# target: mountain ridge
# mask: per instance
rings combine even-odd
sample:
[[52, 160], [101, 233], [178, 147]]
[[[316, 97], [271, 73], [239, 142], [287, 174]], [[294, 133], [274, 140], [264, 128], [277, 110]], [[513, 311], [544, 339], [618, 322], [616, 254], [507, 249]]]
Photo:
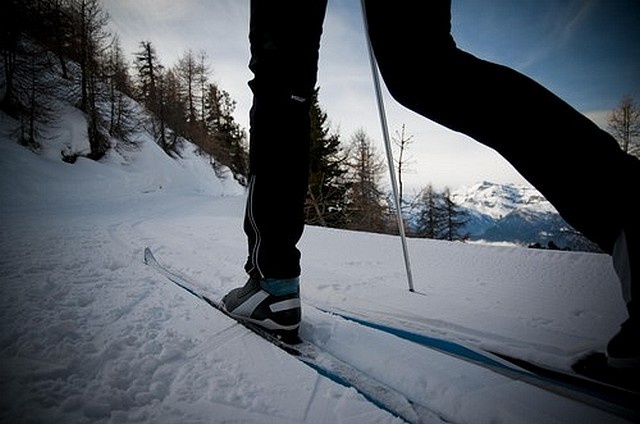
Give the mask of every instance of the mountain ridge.
[[481, 241], [493, 243], [510, 243], [521, 245], [592, 251], [595, 247], [567, 223], [549, 201], [536, 189], [530, 186], [511, 184], [500, 184], [487, 181], [482, 181], [472, 186], [461, 188], [451, 193], [451, 199], [468, 215], [468, 221], [461, 231], [468, 234], [471, 241]]

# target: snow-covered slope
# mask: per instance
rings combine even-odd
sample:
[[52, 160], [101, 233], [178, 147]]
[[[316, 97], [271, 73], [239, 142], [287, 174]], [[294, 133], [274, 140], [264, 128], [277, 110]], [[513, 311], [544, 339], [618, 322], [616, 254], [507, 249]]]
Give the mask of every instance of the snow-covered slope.
[[[244, 282], [243, 266], [246, 250], [242, 229], [244, 191], [230, 178], [219, 180], [204, 159], [187, 149], [184, 160], [172, 160], [141, 134], [141, 149], [112, 155], [100, 162], [79, 159], [75, 165], [64, 164], [54, 153], [80, 123], [72, 112], [60, 123], [58, 133], [44, 148], [52, 154], [36, 155], [15, 144], [7, 135], [13, 123], [3, 116], [0, 141], [0, 422], [78, 423], [248, 423], [384, 423], [401, 421], [352, 390], [330, 381], [161, 278], [141, 261], [144, 246], [151, 246], [161, 260], [218, 295]], [[537, 250], [421, 240], [409, 240], [417, 293], [407, 291], [399, 241], [397, 237], [308, 227], [302, 240], [304, 320], [302, 333], [346, 361], [396, 389], [413, 401], [423, 422], [494, 423], [621, 422], [619, 418], [592, 407], [442, 356], [422, 347], [358, 327], [316, 310], [312, 305], [352, 312], [375, 320], [562, 367], [589, 350], [601, 348], [626, 316], [609, 257], [597, 254]]]

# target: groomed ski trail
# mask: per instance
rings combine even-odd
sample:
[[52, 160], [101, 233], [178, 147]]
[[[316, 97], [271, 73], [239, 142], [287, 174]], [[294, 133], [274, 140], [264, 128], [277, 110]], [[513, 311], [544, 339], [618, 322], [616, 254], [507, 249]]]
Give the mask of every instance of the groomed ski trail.
[[381, 331], [400, 338], [462, 359], [479, 365], [514, 379], [520, 380], [554, 393], [591, 405], [626, 419], [637, 421], [640, 417], [637, 407], [640, 403], [640, 394], [632, 389], [597, 380], [572, 372], [528, 362], [518, 358], [511, 358], [488, 352], [473, 346], [469, 346], [439, 337], [429, 336], [403, 328], [390, 326], [376, 321], [357, 316], [345, 311], [330, 311], [318, 308], [324, 312], [331, 313], [345, 319], [373, 329]]
[[[325, 352], [305, 340], [300, 340], [300, 343], [291, 344], [287, 343], [265, 331], [255, 324], [239, 321], [227, 315], [223, 310], [220, 303], [220, 294], [209, 293], [205, 288], [200, 287], [187, 277], [174, 272], [157, 261], [150, 248], [146, 247], [144, 251], [144, 262], [157, 271], [165, 278], [194, 296], [202, 300], [231, 319], [246, 327], [250, 331], [309, 366], [323, 376], [348, 388], [353, 388], [375, 405], [411, 423], [423, 422], [409, 401], [402, 395], [385, 385]], [[429, 412], [423, 409], [423, 414]]]
[[[0, 289], [2, 392], [0, 419], [9, 422], [140, 423], [205, 423], [235, 420], [260, 423], [392, 423], [400, 420], [368, 402], [354, 390], [340, 386], [248, 333], [178, 287], [158, 287], [157, 274], [141, 263], [142, 245], [154, 245], [164, 259], [195, 279], [223, 293], [243, 283], [246, 245], [242, 232], [243, 189], [220, 189], [207, 161], [185, 150], [187, 162], [170, 160], [151, 139], [124, 161], [115, 154], [98, 163], [81, 158], [72, 166], [59, 161], [59, 148], [51, 148], [48, 154], [34, 155], [6, 138], [1, 144], [0, 235], [2, 283]], [[357, 310], [368, 308], [377, 320], [389, 312], [401, 314], [405, 322], [435, 321], [446, 324], [444, 336], [452, 336], [457, 328], [471, 329], [480, 343], [495, 342], [519, 356], [561, 360], [602, 345], [625, 318], [624, 306], [609, 258], [602, 255], [410, 240], [417, 289], [427, 296], [408, 294], [396, 237], [308, 227], [301, 243], [303, 254], [303, 295], [312, 303]], [[530, 423], [551, 422], [585, 422], [586, 411], [563, 399], [531, 396], [521, 384], [518, 393], [505, 388], [501, 379], [483, 380], [484, 374], [451, 375], [454, 369], [416, 352], [395, 351], [401, 345], [334, 322], [308, 308], [302, 330], [315, 335], [317, 344], [344, 360], [415, 397], [436, 401], [452, 422]], [[183, 170], [201, 163], [202, 179], [186, 175]], [[461, 398], [453, 395], [473, 388], [484, 394]], [[525, 415], [513, 415], [513, 404], [520, 403]], [[504, 397], [510, 402], [485, 401]]]
[[[594, 405], [570, 396], [573, 392], [551, 382], [538, 379], [532, 374], [487, 353], [483, 354], [479, 351], [466, 357], [419, 344], [385, 331], [317, 309], [303, 302], [303, 322], [300, 337], [310, 342], [308, 356], [302, 348], [300, 359], [331, 379], [354, 387], [374, 403], [410, 422], [433, 422], [472, 423], [485, 422], [476, 414], [466, 415], [464, 405], [471, 406], [476, 403], [499, 405], [501, 415], [509, 416], [509, 422], [586, 422], [590, 420], [602, 420], [610, 423], [629, 422], [624, 410], [620, 412], [612, 408], [604, 408], [593, 398]], [[200, 298], [220, 298], [219, 294], [182, 275], [169, 271], [180, 286]], [[406, 397], [411, 406], [411, 413], [404, 406], [400, 412], [393, 402], [399, 395]], [[541, 411], [531, 399], [536, 399], [540, 404], [557, 406], [549, 410]], [[361, 346], [377, 346], [363, 356]], [[452, 415], [450, 405], [462, 406]], [[415, 388], [407, 394], [405, 385]], [[416, 385], [424, 389], [416, 392]]]

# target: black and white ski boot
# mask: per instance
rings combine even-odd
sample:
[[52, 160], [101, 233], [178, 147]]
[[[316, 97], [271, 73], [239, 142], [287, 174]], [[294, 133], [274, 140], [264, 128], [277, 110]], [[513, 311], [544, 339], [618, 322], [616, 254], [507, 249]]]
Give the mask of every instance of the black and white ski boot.
[[255, 324], [278, 336], [288, 343], [294, 343], [299, 341], [298, 332], [301, 320], [301, 305], [299, 291], [299, 278], [289, 279], [270, 279], [258, 280], [250, 277], [248, 281], [244, 286], [231, 290], [222, 300], [223, 307], [226, 313], [236, 319]]

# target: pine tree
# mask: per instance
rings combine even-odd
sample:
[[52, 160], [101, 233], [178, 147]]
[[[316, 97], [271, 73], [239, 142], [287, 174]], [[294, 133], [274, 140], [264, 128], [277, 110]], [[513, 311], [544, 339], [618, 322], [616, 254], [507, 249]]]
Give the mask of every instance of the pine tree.
[[418, 213], [416, 221], [417, 227], [415, 235], [419, 237], [453, 241], [463, 241], [468, 239], [468, 235], [461, 232], [468, 221], [468, 214], [454, 202], [449, 189], [445, 189], [444, 192], [436, 192], [432, 185], [428, 185], [422, 190], [417, 203]]
[[134, 65], [137, 71], [136, 92], [137, 97], [149, 110], [154, 116], [151, 120], [151, 130], [157, 142], [167, 154], [173, 155], [176, 139], [169, 141], [167, 137], [167, 106], [172, 107], [171, 101], [177, 101], [177, 99], [169, 96], [172, 92], [174, 79], [171, 74], [164, 75], [164, 68], [161, 64], [157, 56], [155, 48], [150, 41], [142, 41], [140, 44], [140, 50], [135, 54]]
[[248, 151], [246, 145], [246, 134], [235, 120], [233, 114], [236, 104], [225, 90], [220, 89], [216, 84], [210, 82], [205, 97], [205, 125], [208, 142], [202, 147], [206, 152], [215, 157], [224, 165], [229, 167], [237, 180], [243, 184], [247, 183], [248, 169]]
[[308, 194], [305, 203], [305, 217], [306, 223], [310, 224], [333, 227], [341, 227], [345, 225], [345, 197], [347, 186], [345, 179], [345, 155], [341, 148], [338, 133], [330, 134], [327, 121], [327, 115], [320, 107], [318, 100], [318, 89], [313, 94], [310, 112], [311, 124], [310, 171]]
[[443, 239], [450, 241], [463, 241], [468, 239], [470, 235], [461, 233], [462, 228], [468, 223], [468, 214], [462, 209], [452, 200], [450, 191], [447, 187], [442, 195], [443, 205], [442, 209], [444, 213], [444, 230]]
[[155, 48], [150, 41], [142, 41], [140, 44], [140, 49], [134, 56], [134, 66], [137, 72], [136, 77], [136, 95], [137, 99], [147, 106], [148, 109], [155, 112], [159, 109], [158, 98], [158, 80], [162, 72], [163, 68], [157, 56]]
[[434, 190], [432, 185], [428, 185], [420, 192], [418, 204], [417, 227], [415, 235], [419, 237], [434, 239], [441, 239], [445, 231], [445, 216], [443, 206], [442, 196]]

